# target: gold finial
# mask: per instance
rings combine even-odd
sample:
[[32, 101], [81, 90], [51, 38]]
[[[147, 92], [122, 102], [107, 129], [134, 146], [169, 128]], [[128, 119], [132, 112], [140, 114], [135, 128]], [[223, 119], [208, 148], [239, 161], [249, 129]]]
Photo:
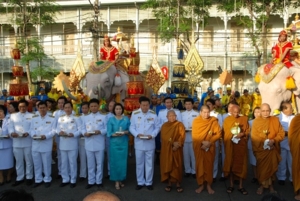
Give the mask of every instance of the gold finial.
[[295, 21], [298, 21], [299, 20], [299, 16], [300, 15], [296, 14], [295, 19]]
[[121, 32], [120, 27], [117, 28], [117, 29], [118, 34], [119, 33]]

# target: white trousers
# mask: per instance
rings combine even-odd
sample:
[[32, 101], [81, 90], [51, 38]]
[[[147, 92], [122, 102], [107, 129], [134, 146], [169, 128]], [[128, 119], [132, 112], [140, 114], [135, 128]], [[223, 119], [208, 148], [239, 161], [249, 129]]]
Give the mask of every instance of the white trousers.
[[152, 185], [153, 181], [154, 165], [154, 156], [155, 150], [144, 151], [140, 150], [135, 150], [136, 158], [136, 171], [137, 181], [138, 185]]
[[[79, 177], [82, 178], [86, 178], [87, 176], [87, 160], [85, 147], [84, 142], [85, 144], [84, 140], [80, 139], [79, 147], [79, 151], [80, 165], [80, 170]], [[82, 142], [83, 140], [83, 144]]]
[[24, 166], [24, 161], [25, 159], [26, 167], [26, 179], [32, 179], [33, 177], [33, 162], [32, 158], [31, 147], [19, 148], [14, 147], [13, 150], [14, 156], [16, 160], [16, 165], [17, 181], [20, 181], [24, 179], [24, 171], [25, 173]]
[[108, 175], [110, 175], [110, 162], [109, 164], [110, 156], [110, 148], [109, 150], [110, 144], [110, 138], [108, 137], [106, 137], [105, 142], [105, 147], [107, 155], [107, 165]]
[[61, 153], [59, 148], [60, 144], [60, 137], [57, 135], [55, 135], [56, 146], [57, 156], [58, 164], [57, 162], [58, 168], [58, 175], [61, 175]]
[[[32, 151], [32, 155], [34, 167], [35, 179], [35, 183], [47, 182], [51, 182], [52, 178], [51, 177], [51, 173], [52, 157], [52, 153], [51, 151], [47, 152], [40, 152]], [[42, 173], [44, 173], [44, 177], [43, 178]]]
[[213, 174], [213, 178], [216, 178], [218, 173], [218, 171], [219, 165], [218, 167], [219, 159], [219, 152], [220, 154], [219, 145], [219, 140], [215, 142], [215, 154], [214, 165]]
[[288, 169], [290, 175], [289, 180], [292, 181], [292, 157], [290, 152], [291, 151], [284, 148], [281, 148], [281, 155], [282, 159], [279, 164], [277, 173], [276, 173], [278, 180], [286, 180], [287, 170]]
[[77, 163], [78, 151], [77, 149], [75, 150], [61, 150], [61, 161], [62, 159], [61, 170], [62, 182], [65, 183], [71, 182], [72, 183], [76, 183], [77, 173]]
[[222, 166], [221, 164], [222, 171], [222, 175], [220, 176], [224, 177], [223, 166], [224, 166], [225, 156], [225, 148], [223, 140], [221, 143], [221, 147], [222, 151], [221, 149], [222, 161]]
[[104, 153], [104, 150], [96, 151], [88, 151], [86, 150], [87, 159], [88, 171], [88, 184], [90, 184], [92, 185], [96, 183], [97, 184], [102, 184], [103, 174]]
[[185, 142], [184, 145], [183, 149], [183, 153], [184, 163], [185, 173], [195, 174], [195, 159], [193, 147], [193, 143], [191, 142]]

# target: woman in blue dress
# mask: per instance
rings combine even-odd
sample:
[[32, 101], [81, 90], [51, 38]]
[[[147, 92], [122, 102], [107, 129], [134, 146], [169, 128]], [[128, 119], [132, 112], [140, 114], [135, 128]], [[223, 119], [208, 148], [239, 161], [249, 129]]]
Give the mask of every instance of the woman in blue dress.
[[113, 110], [113, 114], [116, 116], [109, 118], [107, 126], [107, 134], [110, 139], [110, 180], [115, 181], [115, 187], [118, 191], [122, 187], [124, 187], [123, 181], [126, 179], [127, 171], [127, 163], [129, 132], [130, 121], [127, 116], [123, 116], [124, 108], [120, 103], [115, 103]]

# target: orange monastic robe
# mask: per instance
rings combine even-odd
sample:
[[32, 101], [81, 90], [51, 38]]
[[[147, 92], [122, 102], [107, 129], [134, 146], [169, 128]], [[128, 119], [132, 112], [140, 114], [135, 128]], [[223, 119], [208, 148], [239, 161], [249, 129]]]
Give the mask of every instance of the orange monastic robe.
[[[248, 122], [248, 118], [245, 116], [240, 116], [236, 118], [232, 116], [229, 116], [224, 120], [223, 127], [225, 151], [225, 159], [223, 168], [224, 174], [225, 177], [229, 176], [230, 172], [231, 172], [235, 175], [243, 179], [246, 179], [247, 175], [248, 155], [247, 150], [248, 152], [247, 142], [248, 138], [248, 134], [250, 130]], [[241, 130], [242, 131], [240, 132], [245, 134], [245, 136], [241, 138], [238, 144], [233, 143], [231, 139], [232, 139], [233, 135], [231, 132], [231, 128], [235, 127], [235, 123], [239, 123], [238, 127], [239, 126]]]
[[[284, 138], [285, 134], [283, 129], [279, 121], [278, 117], [272, 116], [265, 119], [260, 117], [255, 119], [253, 122], [251, 138], [252, 142], [252, 148], [257, 161], [257, 178], [260, 183], [267, 189], [272, 183], [272, 179], [274, 179], [274, 175], [277, 171], [280, 160], [281, 162], [280, 149], [280, 143]], [[274, 148], [270, 150], [263, 148], [265, 139], [272, 139], [275, 141]], [[267, 130], [269, 135], [266, 135], [263, 131]]]
[[300, 143], [300, 115], [296, 115], [291, 121], [288, 133], [289, 144], [292, 157], [292, 173], [293, 185], [295, 193], [300, 190], [300, 151], [299, 147]]
[[[215, 142], [221, 138], [221, 129], [218, 123], [218, 119], [214, 117], [210, 117], [207, 119], [203, 119], [200, 115], [194, 119], [192, 126], [192, 135], [193, 147], [195, 156], [196, 164], [196, 176], [198, 185], [202, 185], [206, 181], [210, 185], [213, 181], [213, 166], [215, 155]], [[201, 149], [202, 143], [204, 141], [210, 141], [211, 145], [208, 151]]]
[[[183, 147], [185, 139], [185, 129], [184, 125], [180, 122], [178, 121], [174, 121], [176, 122], [167, 122], [162, 125], [161, 132], [161, 145], [160, 162], [161, 182], [164, 182], [169, 180], [170, 179], [172, 183], [173, 182], [180, 182], [182, 181], [183, 169]], [[180, 146], [176, 151], [173, 151], [173, 142], [179, 142]]]

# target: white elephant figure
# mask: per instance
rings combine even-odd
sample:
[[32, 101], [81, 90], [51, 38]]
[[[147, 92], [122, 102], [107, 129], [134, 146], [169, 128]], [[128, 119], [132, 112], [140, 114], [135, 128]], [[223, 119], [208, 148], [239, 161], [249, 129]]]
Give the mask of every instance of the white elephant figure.
[[[300, 104], [300, 100], [299, 96], [300, 92], [300, 67], [297, 63], [293, 62], [292, 63], [292, 64], [295, 65], [288, 69], [287, 67], [283, 66], [282, 68], [277, 74], [271, 81], [267, 83], [265, 82], [261, 79], [261, 80], [258, 86], [260, 92], [262, 97], [262, 103], [267, 103], [270, 105], [271, 109], [271, 114], [273, 114], [274, 110], [279, 109], [280, 105], [282, 101], [289, 101], [293, 92], [296, 96], [296, 102], [299, 113]], [[297, 88], [293, 90], [290, 90], [286, 89], [286, 81], [287, 77], [292, 75], [295, 81]], [[261, 78], [264, 74], [264, 66], [266, 65], [262, 65], [258, 70]]]
[[[114, 65], [111, 65], [106, 71], [97, 73], [93, 72], [89, 72], [86, 74], [84, 83], [87, 85], [83, 87], [85, 90], [85, 94], [86, 94], [91, 98], [104, 99], [107, 101], [109, 101], [113, 99], [113, 94], [114, 96], [117, 92], [121, 94], [121, 101], [123, 101], [126, 96], [126, 84], [129, 80], [129, 77], [127, 73], [117, 69]], [[100, 86], [100, 91], [99, 89]]]

